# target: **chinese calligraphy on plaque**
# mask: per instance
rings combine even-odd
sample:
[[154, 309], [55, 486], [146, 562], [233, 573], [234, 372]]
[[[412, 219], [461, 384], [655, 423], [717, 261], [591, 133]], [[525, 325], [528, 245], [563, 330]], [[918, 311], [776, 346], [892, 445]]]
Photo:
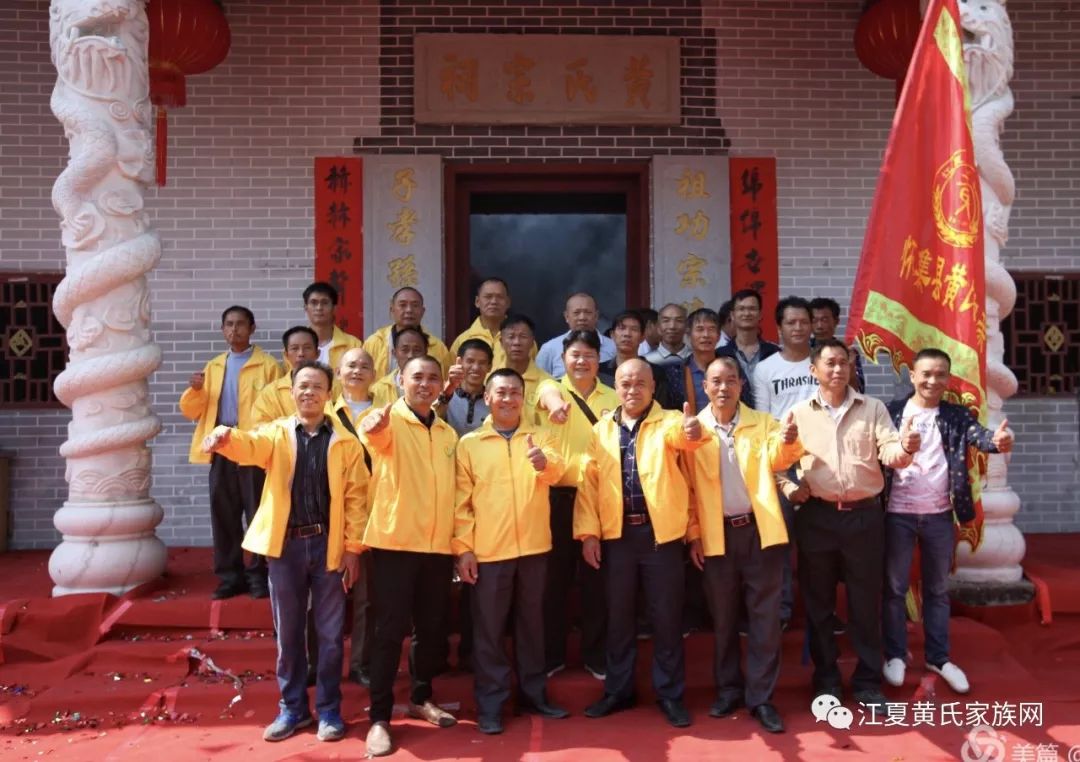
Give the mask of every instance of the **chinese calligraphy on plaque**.
[[320, 157], [315, 159], [314, 173], [315, 225], [315, 279], [328, 282], [338, 290], [339, 298], [336, 313], [338, 323], [343, 330], [356, 333], [362, 330], [363, 301], [362, 296], [362, 216], [362, 161], [355, 157]]
[[415, 117], [418, 124], [565, 124], [569, 123], [678, 124], [680, 120], [679, 65], [679, 38], [655, 36], [451, 34], [418, 34], [415, 41]]

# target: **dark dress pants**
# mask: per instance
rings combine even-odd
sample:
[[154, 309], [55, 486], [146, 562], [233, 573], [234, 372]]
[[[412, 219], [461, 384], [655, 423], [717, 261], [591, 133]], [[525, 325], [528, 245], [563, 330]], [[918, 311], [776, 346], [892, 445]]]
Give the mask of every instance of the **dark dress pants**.
[[853, 690], [880, 689], [882, 664], [881, 612], [884, 562], [884, 513], [879, 501], [848, 511], [839, 511], [834, 505], [811, 498], [796, 512], [795, 526], [798, 549], [798, 578], [806, 611], [810, 650], [814, 666], [813, 686], [816, 692], [841, 686], [841, 676], [837, 665], [838, 649], [833, 629], [837, 582], [844, 581], [847, 590], [849, 619], [847, 631], [858, 659], [852, 678]]
[[504, 647], [504, 632], [513, 611], [513, 648], [520, 694], [534, 705], [546, 703], [542, 609], [548, 554], [538, 554], [500, 561], [480, 563], [477, 581], [470, 592], [473, 629], [473, 666], [475, 677], [475, 695], [479, 716], [497, 718], [510, 695], [512, 676], [512, 668]]
[[265, 478], [263, 470], [257, 467], [241, 466], [215, 452], [211, 458], [209, 481], [214, 572], [220, 581], [231, 584], [245, 582], [250, 586], [265, 584], [267, 579], [266, 558], [252, 554], [245, 567], [242, 546], [245, 519], [250, 524], [259, 504]]
[[[714, 624], [714, 671], [718, 699], [743, 699], [748, 709], [770, 702], [779, 676], [782, 633], [780, 619], [784, 558], [791, 548], [787, 543], [762, 549], [756, 522], [734, 527], [725, 522], [725, 554], [706, 557], [704, 573], [705, 592]], [[745, 680], [740, 663], [739, 621], [742, 610], [746, 611], [747, 653]]]
[[633, 526], [624, 524], [622, 538], [602, 541], [601, 569], [605, 578], [608, 607], [606, 693], [619, 699], [628, 699], [635, 694], [634, 677], [637, 652], [636, 623], [636, 596], [640, 579], [646, 608], [653, 633], [652, 682], [658, 699], [681, 700], [685, 686], [685, 666], [681, 623], [684, 587], [683, 541], [679, 540], [657, 545], [651, 524]]
[[545, 664], [548, 670], [566, 663], [567, 636], [569, 631], [569, 601], [571, 589], [577, 579], [580, 592], [581, 636], [581, 651], [583, 663], [597, 671], [603, 671], [605, 657], [606, 608], [604, 596], [605, 587], [602, 573], [585, 564], [581, 552], [581, 543], [573, 539], [573, 514], [576, 489], [559, 487], [550, 489], [550, 522], [552, 538], [552, 548], [549, 558], [547, 585], [544, 598]]
[[412, 631], [409, 659], [411, 684], [410, 703], [421, 704], [432, 698], [432, 681], [443, 666], [447, 636], [446, 627], [453, 559], [450, 555], [376, 549], [371, 549], [375, 618], [375, 629], [370, 668], [371, 722], [390, 722], [393, 705], [393, 689], [404, 637]]
[[350, 671], [361, 673], [369, 673], [370, 669], [371, 653], [375, 627], [375, 618], [372, 605], [373, 591], [372, 553], [365, 553], [361, 555], [360, 577], [354, 583], [352, 589], [353, 617], [351, 636]]

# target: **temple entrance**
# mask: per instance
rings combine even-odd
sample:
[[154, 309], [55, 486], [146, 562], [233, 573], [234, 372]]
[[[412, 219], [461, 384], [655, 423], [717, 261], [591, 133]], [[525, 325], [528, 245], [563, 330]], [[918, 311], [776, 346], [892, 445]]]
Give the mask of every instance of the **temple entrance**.
[[537, 323], [537, 338], [541, 341], [567, 330], [561, 314], [566, 296], [580, 290], [595, 295], [600, 309], [599, 329], [606, 330], [613, 315], [624, 308], [649, 305], [647, 165], [541, 165], [449, 165], [446, 170], [447, 273], [446, 286], [448, 336], [463, 330], [476, 315], [472, 300], [478, 283], [485, 277], [496, 276], [508, 281], [513, 298], [513, 310], [529, 315]]

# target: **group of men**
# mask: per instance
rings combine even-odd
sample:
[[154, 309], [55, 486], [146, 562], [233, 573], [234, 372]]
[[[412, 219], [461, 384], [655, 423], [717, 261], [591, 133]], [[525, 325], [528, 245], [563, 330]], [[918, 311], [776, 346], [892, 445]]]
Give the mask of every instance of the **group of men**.
[[[597, 718], [634, 706], [639, 620], [644, 613], [653, 641], [651, 678], [659, 709], [672, 726], [686, 727], [683, 601], [699, 589], [714, 623], [716, 699], [708, 714], [721, 718], [744, 706], [767, 732], [784, 731], [772, 698], [780, 667], [781, 635], [792, 615], [792, 543], [814, 667], [814, 692], [843, 696], [835, 633], [837, 585], [847, 586], [847, 633], [859, 660], [851, 681], [855, 701], [881, 706], [881, 681], [903, 684], [907, 655], [905, 601], [914, 546], [920, 545], [927, 667], [960, 693], [969, 689], [965, 675], [949, 658], [947, 578], [953, 556], [952, 525], [974, 515], [965, 458], [970, 448], [1008, 453], [1013, 441], [1005, 423], [991, 433], [964, 408], [944, 401], [950, 358], [935, 348], [921, 350], [910, 369], [915, 393], [888, 406], [865, 394], [858, 356], [834, 336], [840, 308], [833, 300], [787, 297], [775, 309], [781, 345], [761, 339], [762, 302], [756, 291], [739, 291], [717, 311], [676, 306], [616, 314], [607, 337], [597, 332], [599, 312], [590, 294], [573, 294], [565, 304], [566, 333], [536, 347], [532, 320], [511, 312], [509, 288], [495, 277], [478, 287], [476, 321], [448, 347], [423, 326], [423, 296], [414, 288], [401, 288], [390, 300], [391, 323], [362, 341], [334, 325], [337, 292], [327, 283], [312, 283], [302, 295], [308, 322], [283, 334], [284, 367], [249, 341], [256, 321], [245, 306], [225, 309], [221, 327], [229, 349], [192, 376], [179, 407], [196, 425], [190, 459], [209, 464], [216, 599], [242, 594], [270, 598], [277, 637], [280, 712], [263, 737], [276, 742], [313, 723], [307, 688], [315, 682], [319, 740], [338, 740], [346, 734], [340, 711], [347, 590], [353, 590], [350, 678], [370, 688], [369, 756], [390, 754], [393, 687], [404, 637], [410, 636], [408, 713], [443, 728], [457, 720], [433, 701], [432, 682], [447, 663], [452, 576], [463, 581], [458, 662], [474, 671], [478, 731], [500, 734], [516, 671], [516, 709], [556, 720], [569, 715], [547, 698], [546, 680], [566, 667], [573, 588], [579, 589], [582, 665], [604, 684], [603, 694], [584, 713]], [[748, 634], [745, 674], [741, 666], [739, 631]], [[514, 638], [512, 661], [502, 645], [508, 628]]]

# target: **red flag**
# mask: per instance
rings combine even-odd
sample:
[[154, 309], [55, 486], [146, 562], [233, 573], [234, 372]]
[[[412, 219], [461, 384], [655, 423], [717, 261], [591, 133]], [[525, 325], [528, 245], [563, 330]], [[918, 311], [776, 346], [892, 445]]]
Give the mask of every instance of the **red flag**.
[[[856, 278], [847, 335], [873, 363], [879, 351], [887, 353], [897, 374], [921, 348], [936, 347], [948, 353], [952, 361], [952, 383], [946, 397], [971, 409], [985, 423], [986, 334], [983, 217], [979, 177], [974, 162], [970, 107], [957, 0], [931, 0], [900, 98], [879, 177]], [[973, 478], [977, 517], [974, 526], [964, 527], [960, 536], [976, 548], [981, 538], [982, 514], [978, 473]]]

